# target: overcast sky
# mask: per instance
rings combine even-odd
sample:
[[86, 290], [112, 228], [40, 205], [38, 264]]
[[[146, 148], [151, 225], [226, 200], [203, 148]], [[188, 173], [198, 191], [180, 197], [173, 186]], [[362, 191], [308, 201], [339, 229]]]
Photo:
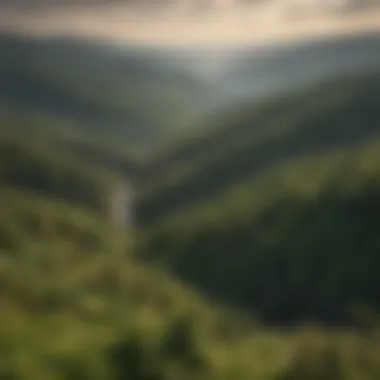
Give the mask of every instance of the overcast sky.
[[[93, 37], [122, 42], [127, 41], [182, 44], [189, 43], [239, 43], [292, 40], [314, 36], [348, 33], [357, 33], [363, 31], [380, 31], [380, 7], [367, 11], [359, 12], [349, 15], [339, 15], [325, 12], [311, 4], [307, 8], [300, 5], [302, 2], [312, 4], [312, 0], [277, 0], [243, 9], [226, 4], [224, 0], [215, 0], [219, 2], [215, 8], [200, 13], [183, 1], [181, 6], [171, 12], [134, 12], [117, 2], [107, 5], [89, 6], [85, 5], [63, 8], [44, 8], [33, 11], [18, 12], [13, 9], [0, 9], [0, 28], [4, 30], [19, 30], [31, 33], [50, 35], [55, 34]], [[81, 0], [84, 2], [92, 0]]]

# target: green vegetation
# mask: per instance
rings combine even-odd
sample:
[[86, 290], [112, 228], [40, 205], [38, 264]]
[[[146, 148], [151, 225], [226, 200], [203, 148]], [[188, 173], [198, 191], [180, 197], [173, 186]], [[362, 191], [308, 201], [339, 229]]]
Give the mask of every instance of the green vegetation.
[[311, 154], [328, 152], [348, 146], [356, 146], [366, 142], [379, 133], [380, 117], [380, 76], [367, 74], [362, 76], [341, 78], [296, 93], [287, 94], [278, 99], [266, 101], [261, 104], [251, 104], [239, 105], [206, 119], [210, 129], [192, 140], [184, 142], [161, 155], [160, 159], [154, 160], [147, 168], [149, 180], [145, 191], [141, 196], [140, 218], [142, 223], [151, 223], [170, 213], [176, 213], [181, 207], [212, 199], [224, 190], [231, 188], [265, 170], [280, 164], [285, 160], [304, 157]]
[[314, 328], [306, 328], [291, 333], [260, 328], [249, 318], [214, 305], [167, 276], [159, 269], [138, 262], [134, 256], [132, 238], [99, 220], [95, 216], [63, 203], [51, 202], [14, 189], [2, 188], [0, 192], [1, 215], [0, 220], [0, 351], [0, 379], [158, 379], [253, 379], [272, 380], [337, 379], [377, 380], [379, 373], [379, 342], [374, 329], [370, 338], [344, 330], [335, 332]]
[[[214, 320], [215, 326], [224, 320], [212, 308], [193, 294], [183, 289], [158, 270], [142, 266], [135, 262], [130, 254], [131, 242], [119, 232], [99, 221], [95, 217], [65, 205], [51, 202], [9, 189], [3, 188], [1, 193], [0, 247], [1, 251], [0, 276], [1, 289], [0, 294], [1, 310], [0, 339], [2, 352], [0, 366], [0, 378], [5, 379], [69, 379], [75, 378], [88, 379], [99, 378], [170, 379], [172, 370], [174, 378], [184, 378], [190, 364], [193, 378], [199, 378], [203, 371], [219, 371], [217, 359], [208, 358], [202, 351], [206, 335], [200, 331], [194, 332], [192, 325], [199, 322], [210, 336], [210, 343], [217, 347], [219, 341], [211, 339], [212, 332], [206, 326]], [[233, 322], [229, 331], [233, 332]]]
[[[245, 107], [242, 113], [232, 113], [230, 118], [222, 117], [223, 125], [181, 150], [176, 150], [165, 157], [169, 168], [183, 168], [190, 162], [194, 166], [175, 182], [164, 178], [156, 188], [152, 185], [141, 202], [142, 224], [149, 226], [142, 238], [142, 256], [162, 263], [183, 278], [219, 300], [258, 314], [268, 323], [292, 323], [312, 319], [333, 323], [351, 322], [354, 311], [364, 305], [378, 312], [380, 285], [377, 272], [380, 243], [377, 223], [380, 204], [380, 85], [379, 76], [372, 75], [359, 78], [338, 80], [295, 96], [283, 98], [253, 110]], [[166, 167], [158, 161], [155, 178], [160, 179], [159, 166]]]
[[158, 260], [162, 260], [186, 279], [197, 284], [214, 296], [244, 308], [257, 311], [268, 321], [291, 322], [306, 318], [317, 318], [331, 322], [346, 320], [352, 308], [363, 303], [379, 309], [378, 296], [380, 284], [377, 271], [380, 242], [377, 223], [380, 203], [380, 142], [358, 149], [349, 149], [327, 155], [304, 159], [302, 163], [290, 163], [226, 193], [219, 199], [182, 212], [157, 226], [147, 238], [147, 255]]
[[203, 98], [206, 94], [204, 87], [191, 76], [171, 66], [160, 53], [133, 46], [120, 48], [82, 41], [60, 40], [51, 40], [35, 41], [31, 38], [0, 35], [0, 116], [4, 113], [13, 120], [12, 127], [28, 133], [38, 133], [105, 144], [109, 146], [145, 153], [168, 140], [174, 128], [197, 114]]
[[104, 216], [108, 213], [109, 207], [108, 202], [114, 188], [121, 179], [121, 177], [99, 165], [95, 165], [86, 160], [71, 156], [54, 146], [50, 146], [41, 140], [31, 140], [17, 139], [4, 136], [0, 141], [0, 183], [20, 189], [28, 189], [40, 194], [54, 199], [67, 201], [96, 211]]
[[[141, 52], [126, 62], [114, 61], [114, 69], [92, 82], [104, 62], [92, 47], [3, 39], [0, 45], [8, 58], [0, 62], [0, 339], [0, 380], [350, 380], [378, 380], [380, 376], [380, 347], [378, 257], [380, 242], [378, 227], [380, 204], [380, 82], [378, 74], [352, 78], [343, 78], [260, 104], [237, 105], [206, 120], [200, 135], [143, 160], [128, 147], [149, 144], [172, 129], [161, 120], [155, 133], [151, 133], [154, 106], [166, 112], [156, 95], [146, 99], [143, 95], [169, 80], [155, 65], [139, 68]], [[140, 223], [130, 230], [117, 226], [108, 219], [112, 194], [125, 178], [133, 180], [138, 193], [137, 209]], [[104, 96], [126, 70], [128, 81], [126, 108], [120, 92], [113, 97]], [[157, 86], [146, 89], [140, 81], [151, 71]], [[132, 114], [142, 121], [143, 129], [123, 125]], [[63, 52], [76, 57], [71, 67]], [[105, 119], [113, 122], [104, 129]]]

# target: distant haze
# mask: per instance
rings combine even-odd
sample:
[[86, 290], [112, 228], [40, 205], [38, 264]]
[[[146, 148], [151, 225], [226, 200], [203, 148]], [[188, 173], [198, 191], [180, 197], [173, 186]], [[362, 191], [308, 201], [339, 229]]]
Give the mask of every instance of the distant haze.
[[89, 37], [118, 42], [134, 41], [139, 42], [172, 44], [237, 43], [250, 43], [295, 40], [317, 36], [358, 33], [366, 31], [380, 31], [380, 7], [374, 7], [370, 10], [356, 11], [349, 13], [334, 13], [312, 5], [305, 6], [306, 1], [297, 3], [285, 0], [262, 1], [258, 4], [245, 7], [224, 4], [219, 0], [208, 8], [196, 10], [194, 3], [181, 3], [171, 11], [158, 10], [154, 11], [133, 10], [117, 1], [112, 1], [105, 5], [103, 1], [89, 1], [97, 5], [83, 5], [87, 2], [82, 0], [80, 5], [63, 7], [46, 7], [24, 10], [10, 6], [11, 2], [0, 2], [0, 29], [7, 31], [16, 31], [41, 35], [68, 35], [78, 37]]

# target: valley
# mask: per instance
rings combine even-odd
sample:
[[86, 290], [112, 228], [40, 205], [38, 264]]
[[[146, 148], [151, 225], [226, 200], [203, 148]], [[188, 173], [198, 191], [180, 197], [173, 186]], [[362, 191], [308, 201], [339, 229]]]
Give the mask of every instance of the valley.
[[380, 373], [379, 327], [380, 287], [378, 272], [380, 241], [378, 227], [380, 204], [380, 34], [373, 33], [282, 44], [241, 46], [158, 46], [135, 44], [108, 44], [94, 40], [63, 38], [38, 38], [7, 33], [0, 37], [0, 357], [0, 379], [25, 380], [234, 380], [378, 380]]

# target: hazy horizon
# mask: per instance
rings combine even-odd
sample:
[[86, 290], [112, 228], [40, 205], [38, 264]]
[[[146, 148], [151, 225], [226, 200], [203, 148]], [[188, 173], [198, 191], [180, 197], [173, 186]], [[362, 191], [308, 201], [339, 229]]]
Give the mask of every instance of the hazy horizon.
[[347, 13], [328, 13], [322, 9], [312, 8], [296, 11], [294, 2], [275, 1], [253, 5], [245, 8], [228, 5], [223, 6], [218, 4], [215, 9], [197, 13], [185, 8], [177, 8], [172, 11], [134, 11], [129, 7], [116, 3], [108, 5], [86, 6], [72, 6], [21, 11], [16, 9], [3, 8], [0, 13], [0, 29], [4, 32], [22, 32], [30, 35], [51, 36], [63, 36], [99, 39], [116, 42], [130, 42], [160, 44], [256, 43], [292, 41], [317, 37], [352, 34], [380, 31], [380, 11], [379, 6], [369, 10]]

